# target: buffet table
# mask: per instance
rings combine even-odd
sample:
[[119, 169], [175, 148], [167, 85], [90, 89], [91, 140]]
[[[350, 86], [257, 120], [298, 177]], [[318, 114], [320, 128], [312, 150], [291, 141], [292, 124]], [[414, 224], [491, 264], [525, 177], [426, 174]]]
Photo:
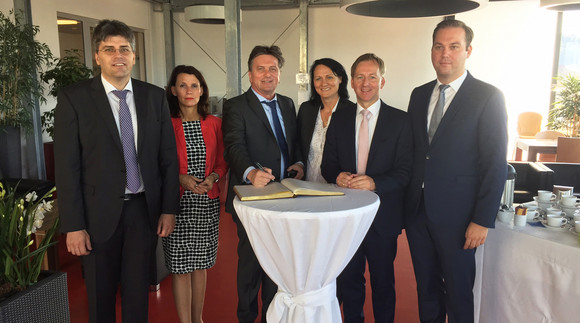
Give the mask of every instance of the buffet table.
[[476, 255], [477, 275], [474, 290], [476, 322], [485, 323], [494, 322], [580, 322], [580, 246], [577, 234], [566, 230], [560, 231], [544, 228], [540, 223], [528, 224], [524, 227], [515, 227], [496, 221], [496, 228], [489, 231], [488, 236], [483, 248], [479, 248]]
[[234, 201], [234, 207], [248, 235], [250, 242], [263, 269], [279, 288], [267, 312], [267, 321], [272, 322], [342, 322], [339, 305], [336, 296], [336, 277], [340, 274], [360, 245], [373, 220], [380, 203], [378, 196], [368, 191], [340, 189], [345, 192], [344, 196], [309, 197], [303, 196], [297, 198], [241, 202], [237, 197]]

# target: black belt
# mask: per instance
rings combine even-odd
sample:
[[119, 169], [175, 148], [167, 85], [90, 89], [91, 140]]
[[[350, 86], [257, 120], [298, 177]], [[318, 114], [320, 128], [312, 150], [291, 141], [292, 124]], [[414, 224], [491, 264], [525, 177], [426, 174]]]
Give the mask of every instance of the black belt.
[[145, 196], [145, 192], [143, 191], [144, 192], [140, 192], [132, 194], [125, 194], [123, 195], [123, 199], [124, 201], [128, 201], [133, 200], [138, 198], [143, 197]]

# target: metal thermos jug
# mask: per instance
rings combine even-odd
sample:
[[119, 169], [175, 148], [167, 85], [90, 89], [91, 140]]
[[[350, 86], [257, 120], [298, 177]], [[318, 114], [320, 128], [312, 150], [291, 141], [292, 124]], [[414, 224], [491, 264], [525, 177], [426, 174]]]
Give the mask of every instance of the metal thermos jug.
[[503, 209], [506, 205], [508, 209], [513, 207], [515, 183], [517, 175], [515, 170], [513, 166], [507, 163], [507, 177], [502, 196], [500, 205]]

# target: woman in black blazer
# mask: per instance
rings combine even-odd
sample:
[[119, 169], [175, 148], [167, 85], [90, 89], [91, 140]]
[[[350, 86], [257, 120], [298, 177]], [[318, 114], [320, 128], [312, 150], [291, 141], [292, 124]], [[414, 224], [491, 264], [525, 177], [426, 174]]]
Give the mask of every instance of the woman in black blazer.
[[325, 179], [322, 177], [320, 168], [325, 141], [326, 133], [331, 120], [332, 113], [338, 109], [355, 104], [348, 100], [349, 96], [347, 88], [348, 80], [347, 74], [343, 66], [338, 62], [330, 58], [323, 58], [315, 61], [310, 68], [311, 92], [310, 100], [303, 103], [300, 107], [297, 119], [298, 135], [299, 146], [302, 151], [302, 155], [305, 160], [305, 179], [309, 181], [321, 182], [326, 183]]

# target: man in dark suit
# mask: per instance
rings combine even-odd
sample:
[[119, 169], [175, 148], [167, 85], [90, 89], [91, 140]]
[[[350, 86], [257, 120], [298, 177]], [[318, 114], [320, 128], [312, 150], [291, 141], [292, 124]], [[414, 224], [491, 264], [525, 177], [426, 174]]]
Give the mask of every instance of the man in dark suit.
[[443, 20], [434, 30], [431, 58], [438, 79], [414, 89], [411, 95], [408, 112], [411, 117], [414, 140], [414, 159], [412, 175], [407, 197], [406, 231], [411, 251], [417, 283], [420, 316], [421, 322], [445, 322], [447, 314], [449, 322], [472, 322], [474, 318], [472, 289], [475, 277], [475, 249], [485, 242], [488, 229], [493, 227], [506, 177], [507, 119], [503, 95], [498, 89], [474, 78], [465, 70], [465, 63], [472, 51], [471, 42], [474, 32], [460, 20]]
[[[244, 228], [233, 207], [234, 196], [233, 185], [248, 184], [261, 188], [273, 180], [279, 180], [287, 176], [289, 171], [296, 171], [295, 178], [301, 179], [304, 173], [299, 149], [296, 143], [296, 111], [292, 100], [275, 92], [280, 76], [280, 70], [284, 62], [280, 49], [276, 46], [255, 46], [248, 59], [249, 77], [251, 88], [243, 94], [227, 101], [224, 105], [223, 127], [225, 151], [224, 156], [230, 167], [229, 186], [226, 202], [226, 211], [231, 213], [236, 224], [239, 239], [238, 250], [238, 268], [237, 277], [238, 299], [237, 315], [240, 322], [254, 322], [258, 314], [257, 294], [262, 285], [262, 321], [265, 322], [265, 312], [278, 288], [263, 271], [252, 249]], [[264, 171], [256, 168], [256, 162], [264, 166]]]
[[337, 280], [338, 298], [343, 302], [344, 322], [364, 322], [365, 280], [364, 276], [366, 263], [368, 261], [372, 290], [372, 300], [375, 322], [393, 322], [395, 310], [395, 292], [393, 263], [397, 249], [397, 238], [403, 228], [403, 205], [404, 191], [410, 176], [412, 156], [410, 124], [407, 113], [387, 105], [379, 99], [379, 90], [383, 88], [385, 68], [382, 59], [373, 54], [363, 54], [353, 64], [351, 70], [351, 84], [357, 96], [357, 105], [349, 106], [335, 112], [328, 130], [321, 168], [322, 174], [327, 181], [344, 187], [374, 191], [379, 195], [381, 203], [374, 220], [361, 245]]
[[158, 236], [167, 236], [172, 232], [179, 203], [178, 165], [175, 140], [163, 89], [131, 78], [131, 70], [135, 62], [135, 39], [132, 30], [120, 21], [102, 20], [94, 30], [93, 41], [96, 49], [95, 58], [101, 69], [101, 75], [66, 88], [59, 93], [55, 121], [55, 156], [61, 231], [67, 232], [67, 248], [73, 255], [82, 256], [89, 306], [90, 322], [115, 322], [116, 289], [121, 285], [123, 322], [148, 322], [148, 293], [152, 255]]

